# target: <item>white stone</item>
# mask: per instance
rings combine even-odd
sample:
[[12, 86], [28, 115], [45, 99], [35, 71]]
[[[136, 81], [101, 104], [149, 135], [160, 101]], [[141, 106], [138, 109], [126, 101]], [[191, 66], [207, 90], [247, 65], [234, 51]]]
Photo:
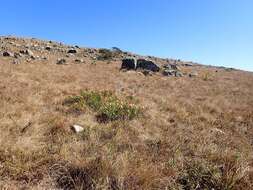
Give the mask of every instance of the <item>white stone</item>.
[[85, 130], [84, 129], [82, 126], [78, 125], [73, 125], [72, 128], [73, 129], [75, 133], [79, 133]]

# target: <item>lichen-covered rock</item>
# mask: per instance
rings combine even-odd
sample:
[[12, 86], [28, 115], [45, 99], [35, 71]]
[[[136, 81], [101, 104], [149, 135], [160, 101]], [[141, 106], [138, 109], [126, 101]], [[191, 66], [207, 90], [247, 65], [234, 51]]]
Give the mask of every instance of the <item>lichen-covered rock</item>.
[[142, 59], [138, 59], [137, 62], [137, 69], [141, 69], [148, 70], [154, 72], [159, 72], [160, 68], [153, 62], [148, 60]]
[[168, 70], [164, 70], [163, 73], [164, 76], [169, 76], [167, 77], [171, 76], [178, 77], [183, 77], [183, 73], [182, 73], [179, 71], [175, 70], [171, 70], [167, 69]]
[[126, 58], [122, 60], [122, 61], [121, 69], [131, 70], [135, 70], [137, 67], [137, 62], [135, 58]]
[[163, 67], [168, 70], [179, 70], [178, 66], [176, 65], [178, 64], [174, 64], [170, 63], [163, 66]]

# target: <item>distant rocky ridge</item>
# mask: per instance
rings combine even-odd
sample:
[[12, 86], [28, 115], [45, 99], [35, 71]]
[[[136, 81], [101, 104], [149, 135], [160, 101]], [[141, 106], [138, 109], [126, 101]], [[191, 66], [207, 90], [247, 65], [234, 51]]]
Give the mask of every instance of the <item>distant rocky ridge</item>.
[[[82, 64], [87, 62], [94, 63], [98, 61], [122, 61], [121, 70], [136, 70], [140, 71], [145, 75], [151, 75], [158, 72], [165, 76], [182, 77], [184, 76], [195, 77], [198, 75], [197, 71], [193, 68], [200, 67], [208, 67], [196, 63], [183, 61], [179, 59], [165, 59], [159, 58], [152, 56], [142, 56], [128, 52], [125, 52], [116, 47], [109, 49], [87, 48], [82, 48], [76, 45], [74, 46], [65, 45], [61, 43], [50, 41], [40, 40], [33, 38], [29, 39], [9, 36], [7, 37], [0, 37], [0, 56], [5, 57], [12, 63], [15, 64], [29, 63], [35, 61], [49, 62], [60, 65], [70, 64], [73, 63], [78, 64]], [[191, 67], [192, 69], [186, 71], [181, 68], [186, 68]], [[219, 67], [215, 68], [220, 69], [233, 70], [227, 68]]]

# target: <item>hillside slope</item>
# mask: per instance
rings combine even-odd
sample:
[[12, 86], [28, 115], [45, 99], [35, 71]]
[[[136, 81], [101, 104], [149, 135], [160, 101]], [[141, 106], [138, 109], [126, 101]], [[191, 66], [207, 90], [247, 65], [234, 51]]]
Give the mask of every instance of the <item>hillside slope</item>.
[[[253, 179], [253, 140], [253, 73], [231, 69], [206, 66], [178, 60], [164, 59], [140, 56], [116, 49], [112, 51], [68, 46], [56, 42], [10, 37], [0, 37], [0, 184], [0, 189], [137, 189], [252, 189]], [[124, 57], [144, 58], [151, 60], [161, 68], [167, 64], [176, 65], [183, 77], [165, 76], [162, 71], [156, 73], [139, 70], [121, 71], [121, 62]], [[80, 125], [84, 131], [77, 133], [73, 131], [72, 125]]]

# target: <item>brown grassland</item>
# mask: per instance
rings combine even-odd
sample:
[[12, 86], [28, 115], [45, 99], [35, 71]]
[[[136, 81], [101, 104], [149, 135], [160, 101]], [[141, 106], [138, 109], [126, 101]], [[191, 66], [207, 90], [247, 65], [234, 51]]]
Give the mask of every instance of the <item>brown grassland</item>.
[[[28, 60], [20, 58], [21, 65], [12, 64], [13, 58], [0, 56], [0, 189], [100, 189], [123, 190], [134, 189], [138, 190], [181, 189], [249, 190], [253, 188], [253, 74], [249, 72], [197, 65], [190, 67], [180, 67], [185, 72], [193, 70], [199, 72], [197, 77], [166, 77], [158, 73], [151, 76], [145, 76], [139, 72], [132, 71], [120, 72], [121, 59], [111, 57], [99, 60], [94, 60], [86, 53], [88, 49], [78, 49], [77, 55], [66, 57], [68, 65], [55, 65], [57, 58], [65, 57], [67, 53], [63, 51], [46, 50], [38, 51], [34, 48], [33, 53], [37, 56], [47, 55], [47, 60], [37, 59]], [[28, 44], [43, 46], [48, 44], [54, 47], [52, 42], [8, 38], [3, 40], [1, 50], [18, 51]], [[84, 127], [84, 131], [78, 134], [74, 133], [71, 129], [72, 124], [78, 124]], [[85, 63], [79, 64], [74, 63], [77, 57], [83, 58]], [[165, 62], [162, 58], [155, 61], [160, 65]], [[104, 105], [109, 100], [112, 104]]]

